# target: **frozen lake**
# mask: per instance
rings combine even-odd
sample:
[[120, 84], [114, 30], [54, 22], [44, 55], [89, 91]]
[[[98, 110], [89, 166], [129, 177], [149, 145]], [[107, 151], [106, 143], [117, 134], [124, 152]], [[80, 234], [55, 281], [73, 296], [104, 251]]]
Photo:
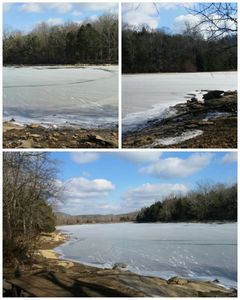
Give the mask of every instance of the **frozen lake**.
[[118, 66], [95, 66], [79, 68], [58, 66], [54, 67], [47, 66], [41, 67], [33, 66], [35, 67], [3, 67], [3, 89], [4, 121], [13, 118], [18, 122], [30, 123], [33, 122], [38, 122], [46, 124], [62, 124], [68, 122], [86, 127], [105, 126], [117, 124], [118, 118]]
[[137, 125], [141, 124], [145, 121], [161, 116], [163, 117], [169, 114], [168, 107], [184, 101], [185, 97], [191, 98], [192, 96], [186, 94], [196, 94], [199, 99], [202, 95], [202, 90], [211, 90], [215, 89], [232, 90], [237, 90], [237, 72], [210, 72], [208, 73], [165, 73], [145, 74], [123, 75], [122, 90], [122, 104], [123, 130], [134, 129]]
[[176, 275], [194, 279], [213, 280], [217, 278], [222, 284], [237, 287], [237, 223], [219, 224], [175, 223], [159, 223], [145, 224], [123, 223], [121, 224], [104, 224], [82, 225], [60, 226], [58, 229], [70, 235], [70, 239], [67, 243], [55, 249], [57, 252], [62, 254], [63, 258], [84, 263], [102, 268], [110, 268], [116, 263], [126, 263], [129, 270], [137, 273], [165, 278], [169, 278]]

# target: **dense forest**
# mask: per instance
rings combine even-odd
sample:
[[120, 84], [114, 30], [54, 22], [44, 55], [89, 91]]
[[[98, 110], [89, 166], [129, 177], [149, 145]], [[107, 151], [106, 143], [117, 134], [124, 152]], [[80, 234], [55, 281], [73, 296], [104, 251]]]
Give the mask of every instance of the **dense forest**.
[[171, 196], [163, 201], [155, 203], [149, 207], [143, 208], [138, 214], [136, 218], [137, 222], [174, 222], [197, 221], [201, 222], [212, 221], [237, 221], [237, 184], [230, 187], [220, 184], [212, 186], [206, 184], [204, 185], [200, 185], [196, 191], [189, 192], [186, 196]]
[[36, 152], [7, 152], [3, 154], [3, 255], [5, 263], [13, 263], [16, 261], [28, 261], [35, 248], [39, 235], [43, 232], [51, 232], [55, 230], [56, 219], [52, 208], [53, 202], [48, 199], [54, 199], [58, 191], [55, 185], [55, 178], [56, 172], [55, 163], [49, 159], [48, 154]]
[[25, 34], [19, 31], [11, 32], [5, 31], [3, 37], [3, 61], [4, 65], [19, 64], [29, 65], [40, 64], [116, 64], [118, 61], [118, 21], [117, 16], [109, 14], [101, 16], [94, 22], [86, 22], [80, 25], [76, 23], [67, 23], [63, 25], [52, 26], [45, 23], [38, 24], [30, 33]]
[[196, 30], [188, 29], [182, 34], [174, 34], [168, 33], [163, 30], [150, 30], [143, 26], [140, 31], [138, 28], [133, 28], [125, 25], [122, 34], [122, 67], [123, 73], [137, 73], [160, 72], [200, 72], [237, 70], [237, 34], [229, 35], [218, 39], [206, 40], [200, 32]]

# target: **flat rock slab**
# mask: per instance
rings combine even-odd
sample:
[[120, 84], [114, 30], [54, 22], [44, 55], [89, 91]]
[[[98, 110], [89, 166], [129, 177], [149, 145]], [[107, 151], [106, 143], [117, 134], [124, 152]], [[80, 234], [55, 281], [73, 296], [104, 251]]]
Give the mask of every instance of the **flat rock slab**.
[[162, 119], [157, 119], [151, 120], [141, 126], [137, 129], [132, 131], [124, 132], [122, 142], [123, 148], [237, 148], [237, 92], [232, 92], [229, 91], [219, 98], [210, 98], [200, 102], [195, 99], [173, 106], [171, 109], [175, 111], [175, 115]]
[[124, 272], [117, 270], [102, 270], [91, 273], [84, 273], [80, 274], [68, 273], [72, 276], [59, 272], [41, 272], [35, 275], [22, 277], [8, 280], [12, 287], [12, 295], [16, 296], [20, 296], [25, 293], [30, 296], [41, 297], [207, 297], [236, 297], [237, 293], [235, 289], [228, 289], [211, 282], [190, 281], [185, 279], [174, 277], [174, 280], [169, 281], [159, 278], [142, 276], [128, 272]]
[[72, 293], [69, 291], [54, 283], [49, 280], [42, 278], [38, 276], [26, 276], [28, 277], [24, 277], [8, 280], [9, 283], [13, 285], [13, 295], [16, 296], [20, 297], [22, 292], [23, 291], [29, 294], [29, 296], [40, 297], [71, 297]]

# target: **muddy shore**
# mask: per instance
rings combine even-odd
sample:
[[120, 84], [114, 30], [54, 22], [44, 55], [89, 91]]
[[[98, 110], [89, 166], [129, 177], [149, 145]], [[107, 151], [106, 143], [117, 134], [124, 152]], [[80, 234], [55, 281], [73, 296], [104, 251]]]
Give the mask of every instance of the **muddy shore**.
[[126, 148], [237, 148], [237, 91], [209, 91], [200, 101], [194, 97], [186, 102], [174, 106], [169, 109], [175, 112], [173, 116], [163, 119], [155, 119], [148, 122], [136, 130], [123, 133], [123, 147]]
[[118, 128], [116, 127], [113, 129], [108, 128], [104, 129], [87, 129], [70, 126], [64, 126], [57, 128], [44, 127], [39, 124], [22, 125], [22, 126], [13, 121], [3, 122], [3, 147], [6, 148], [118, 148]]
[[[14, 285], [19, 283], [23, 286], [26, 281], [26, 288], [19, 291], [20, 296], [36, 296], [49, 297], [53, 296], [58, 297], [75, 297], [79, 296], [92, 297], [237, 297], [237, 292], [235, 289], [222, 287], [215, 282], [208, 282], [189, 280], [182, 278], [176, 277], [166, 280], [159, 278], [147, 276], [143, 276], [122, 270], [121, 268], [105, 269], [101, 269], [62, 259], [52, 249], [67, 241], [67, 237], [57, 232], [56, 233], [43, 235], [39, 242], [39, 249], [35, 254], [32, 266], [22, 266], [21, 275], [16, 278], [13, 270], [4, 267], [4, 280], [3, 284], [5, 296], [11, 296]], [[41, 281], [41, 286], [38, 285]]]

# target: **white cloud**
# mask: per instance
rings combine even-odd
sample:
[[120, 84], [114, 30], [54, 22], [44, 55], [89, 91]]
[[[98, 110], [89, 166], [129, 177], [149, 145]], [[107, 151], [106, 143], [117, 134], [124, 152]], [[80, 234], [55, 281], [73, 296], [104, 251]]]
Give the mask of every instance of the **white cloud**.
[[58, 206], [58, 211], [60, 211], [73, 215], [84, 215], [103, 214], [118, 213], [120, 208], [116, 205], [112, 203], [110, 203], [106, 201], [101, 201], [101, 200], [96, 202], [92, 201], [93, 202], [88, 201], [88, 202], [80, 200], [79, 200], [77, 204], [61, 204], [61, 202]]
[[87, 18], [87, 20], [91, 22], [93, 22], [97, 20], [98, 18], [98, 16], [97, 15], [93, 15]]
[[184, 32], [188, 27], [193, 28], [195, 27], [198, 28], [200, 33], [206, 38], [212, 35], [212, 34], [214, 30], [214, 35], [218, 35], [222, 31], [218, 31], [218, 28], [228, 28], [235, 29], [236, 25], [232, 20], [228, 19], [226, 20], [219, 15], [215, 14], [212, 14], [208, 17], [213, 20], [214, 20], [214, 24], [211, 24], [211, 22], [208, 22], [207, 18], [202, 17], [199, 15], [188, 14], [184, 15], [180, 15], [175, 18], [173, 22], [173, 29], [174, 33], [178, 33], [180, 34]]
[[87, 152], [73, 152], [75, 153], [71, 153], [71, 157], [73, 161], [79, 164], [85, 164], [96, 160], [99, 159], [99, 155], [97, 153]]
[[78, 10], [74, 10], [72, 13], [72, 15], [77, 16], [81, 16], [84, 14], [82, 12]]
[[104, 179], [96, 179], [92, 180], [82, 177], [75, 177], [70, 179], [63, 182], [59, 182], [58, 186], [62, 188], [62, 190], [60, 198], [61, 202], [59, 203], [58, 208], [61, 211], [72, 214], [84, 214], [107, 213], [110, 211], [116, 211], [117, 207], [109, 201], [103, 200], [109, 193], [115, 189], [114, 185], [111, 181]]
[[94, 2], [92, 3], [81, 3], [80, 5], [86, 9], [87, 10], [98, 11], [96, 10], [109, 11], [113, 11], [117, 12], [118, 8], [118, 4], [116, 3], [109, 3], [111, 2], [101, 3]]
[[222, 159], [221, 161], [224, 163], [228, 163], [237, 162], [238, 157], [238, 153], [236, 152], [228, 152], [230, 153], [226, 153]]
[[25, 3], [21, 5], [20, 8], [21, 11], [32, 13], [39, 13], [43, 11], [42, 6], [40, 4], [36, 3]]
[[155, 30], [158, 26], [159, 18], [156, 8], [153, 3], [127, 3], [123, 5], [123, 21], [129, 25], [138, 27], [140, 25], [146, 25]]
[[180, 8], [189, 8], [194, 6], [194, 3], [190, 2], [178, 2], [180, 3], [174, 2], [160, 2], [162, 3], [157, 3], [157, 7], [159, 11], [161, 9], [168, 10], [172, 10]]
[[167, 179], [172, 178], [183, 178], [193, 174], [207, 166], [210, 162], [214, 154], [194, 154], [190, 155], [187, 159], [184, 159], [176, 157], [172, 157], [164, 159], [160, 159], [158, 162], [150, 164], [149, 166], [144, 167], [140, 169], [140, 174], [147, 174], [155, 176], [155, 177]]
[[185, 194], [188, 192], [188, 188], [182, 184], [153, 184], [147, 183], [135, 188], [129, 188], [122, 196], [122, 200], [121, 205], [122, 211], [132, 211], [137, 210], [146, 206], [149, 206], [157, 201], [161, 201], [168, 196], [173, 195]]
[[60, 25], [64, 23], [64, 20], [61, 18], [49, 18], [46, 22], [47, 24], [51, 26]]
[[68, 180], [63, 183], [64, 191], [64, 197], [70, 198], [74, 200], [78, 201], [78, 199], [87, 199], [96, 197], [100, 197], [105, 195], [110, 191], [114, 189], [115, 187], [110, 181], [103, 179], [98, 179], [90, 180], [83, 177], [75, 177]]
[[144, 152], [140, 152], [136, 151], [134, 152], [130, 151], [128, 152], [123, 152], [117, 153], [117, 157], [118, 155], [119, 157], [130, 161], [134, 163], [148, 163], [156, 161], [159, 159], [162, 153], [160, 152], [152, 152], [154, 151], [148, 152], [149, 151]]
[[195, 15], [189, 14], [185, 14], [187, 15], [180, 15], [175, 18], [173, 22], [173, 31], [180, 34], [182, 33], [186, 30], [188, 26], [193, 27], [197, 25], [200, 21], [200, 17]]
[[153, 15], [153, 14], [158, 15], [159, 11], [162, 10], [166, 10], [175, 9], [180, 6], [178, 3], [169, 3], [165, 2], [161, 3], [154, 2], [137, 2], [133, 3], [123, 3], [122, 6], [122, 10], [123, 14], [124, 14], [130, 11], [136, 11], [141, 13]]
[[124, 3], [122, 6], [123, 18], [123, 22], [128, 23], [128, 25], [137, 27], [140, 25], [146, 25], [150, 27], [151, 29], [155, 29], [159, 27], [160, 20], [159, 13], [160, 11], [173, 10], [179, 7], [185, 6], [184, 3], [178, 4], [180, 3], [162, 2], [164, 3], [148, 2], [139, 2], [134, 3]]
[[79, 25], [83, 24], [83, 20], [73, 20], [73, 23], [75, 23]]
[[52, 3], [50, 4], [51, 3], [47, 4], [49, 8], [54, 9], [57, 13], [62, 14], [63, 14], [72, 10], [73, 7], [71, 3]]

